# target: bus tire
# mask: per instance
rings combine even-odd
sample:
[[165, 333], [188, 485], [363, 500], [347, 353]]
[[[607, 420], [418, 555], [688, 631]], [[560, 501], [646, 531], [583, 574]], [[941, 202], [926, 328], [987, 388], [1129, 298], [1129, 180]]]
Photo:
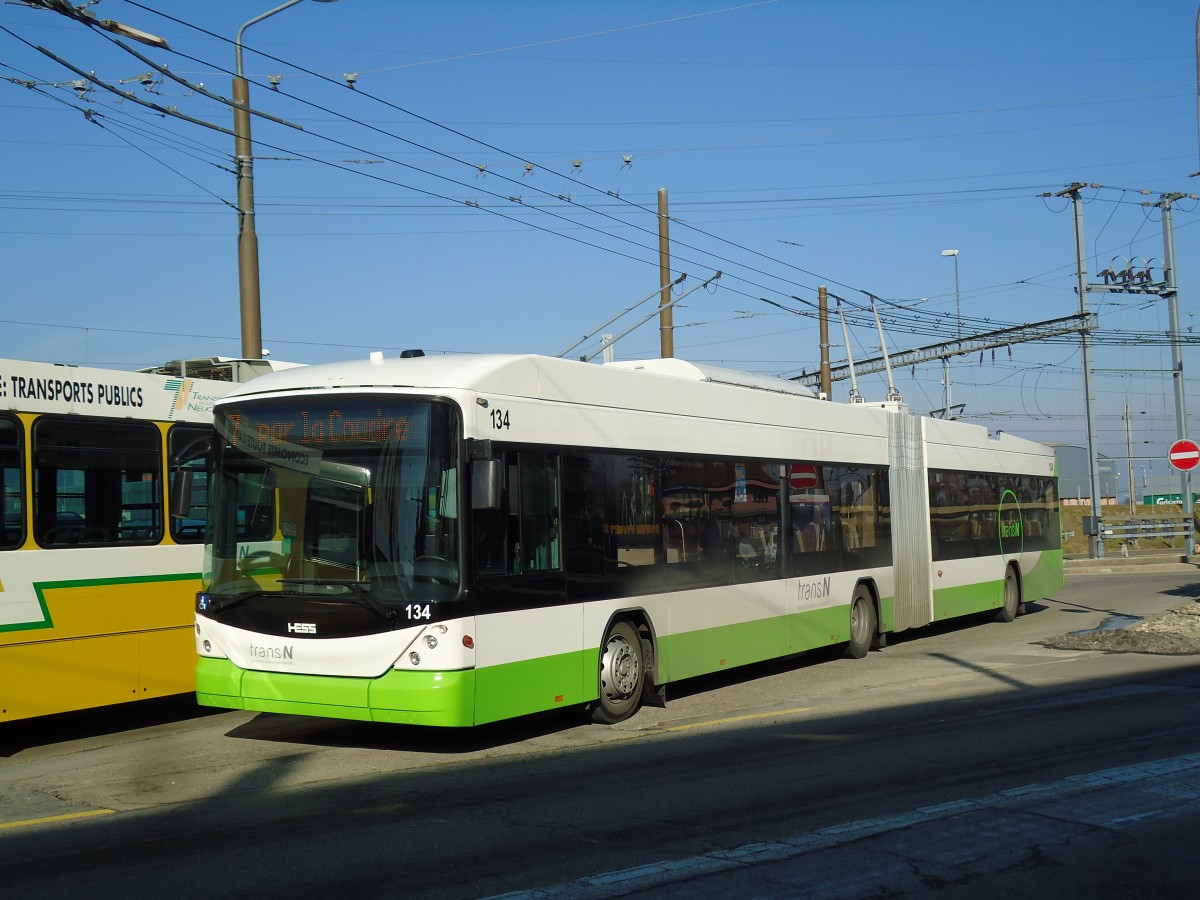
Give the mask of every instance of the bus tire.
[[610, 627], [600, 648], [599, 671], [599, 694], [592, 710], [593, 721], [603, 724], [615, 724], [628, 718], [636, 712], [641, 702], [646, 674], [642, 643], [633, 625], [626, 621], [616, 621]]
[[1013, 567], [1009, 566], [1006, 570], [1003, 589], [1003, 604], [995, 613], [994, 618], [996, 622], [1009, 623], [1014, 621], [1020, 609], [1021, 603], [1021, 592], [1018, 577]]
[[855, 591], [850, 610], [850, 639], [845, 649], [845, 656], [849, 658], [860, 659], [866, 656], [875, 640], [878, 623], [872, 593], [865, 585], [860, 584]]

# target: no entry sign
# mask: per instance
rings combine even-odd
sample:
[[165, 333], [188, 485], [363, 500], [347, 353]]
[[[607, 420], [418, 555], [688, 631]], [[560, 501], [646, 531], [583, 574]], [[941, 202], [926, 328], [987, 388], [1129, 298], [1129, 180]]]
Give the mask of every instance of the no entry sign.
[[795, 490], [803, 490], [816, 487], [818, 480], [815, 466], [807, 464], [796, 463], [791, 466], [789, 477], [790, 487]]
[[1174, 442], [1168, 450], [1168, 461], [1171, 466], [1180, 471], [1193, 471], [1200, 463], [1200, 446], [1194, 441], [1187, 439], [1181, 439]]

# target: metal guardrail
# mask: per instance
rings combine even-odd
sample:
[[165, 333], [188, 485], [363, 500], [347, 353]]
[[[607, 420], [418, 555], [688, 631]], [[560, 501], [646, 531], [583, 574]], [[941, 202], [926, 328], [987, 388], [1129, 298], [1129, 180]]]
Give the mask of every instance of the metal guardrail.
[[1189, 537], [1192, 533], [1192, 523], [1185, 519], [1180, 520], [1144, 520], [1138, 523], [1116, 524], [1102, 524], [1101, 529], [1101, 538], [1107, 540], [1163, 539], [1181, 537]]

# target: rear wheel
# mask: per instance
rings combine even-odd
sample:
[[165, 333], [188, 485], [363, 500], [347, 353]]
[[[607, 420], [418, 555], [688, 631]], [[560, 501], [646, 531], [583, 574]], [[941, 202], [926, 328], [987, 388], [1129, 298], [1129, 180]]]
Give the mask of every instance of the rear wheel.
[[642, 696], [645, 672], [641, 641], [635, 629], [629, 622], [619, 621], [611, 626], [601, 647], [599, 670], [599, 697], [592, 711], [593, 721], [605, 724], [614, 724], [630, 717], [637, 710]]
[[1021, 602], [1020, 595], [1020, 586], [1015, 572], [1011, 567], [1006, 570], [1004, 585], [1004, 603], [995, 613], [995, 621], [1007, 623], [1014, 621], [1019, 611]]
[[875, 638], [877, 627], [877, 618], [872, 595], [866, 586], [860, 584], [856, 589], [851, 607], [850, 624], [850, 639], [846, 647], [845, 657], [860, 659], [867, 655]]

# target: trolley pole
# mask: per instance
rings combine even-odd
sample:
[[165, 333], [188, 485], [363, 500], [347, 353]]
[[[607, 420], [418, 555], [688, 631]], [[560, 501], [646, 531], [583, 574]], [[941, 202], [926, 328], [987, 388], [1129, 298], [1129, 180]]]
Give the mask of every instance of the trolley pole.
[[818, 285], [819, 318], [819, 336], [820, 376], [820, 391], [825, 399], [832, 399], [832, 386], [830, 359], [829, 325], [828, 316], [828, 294], [826, 285]]

